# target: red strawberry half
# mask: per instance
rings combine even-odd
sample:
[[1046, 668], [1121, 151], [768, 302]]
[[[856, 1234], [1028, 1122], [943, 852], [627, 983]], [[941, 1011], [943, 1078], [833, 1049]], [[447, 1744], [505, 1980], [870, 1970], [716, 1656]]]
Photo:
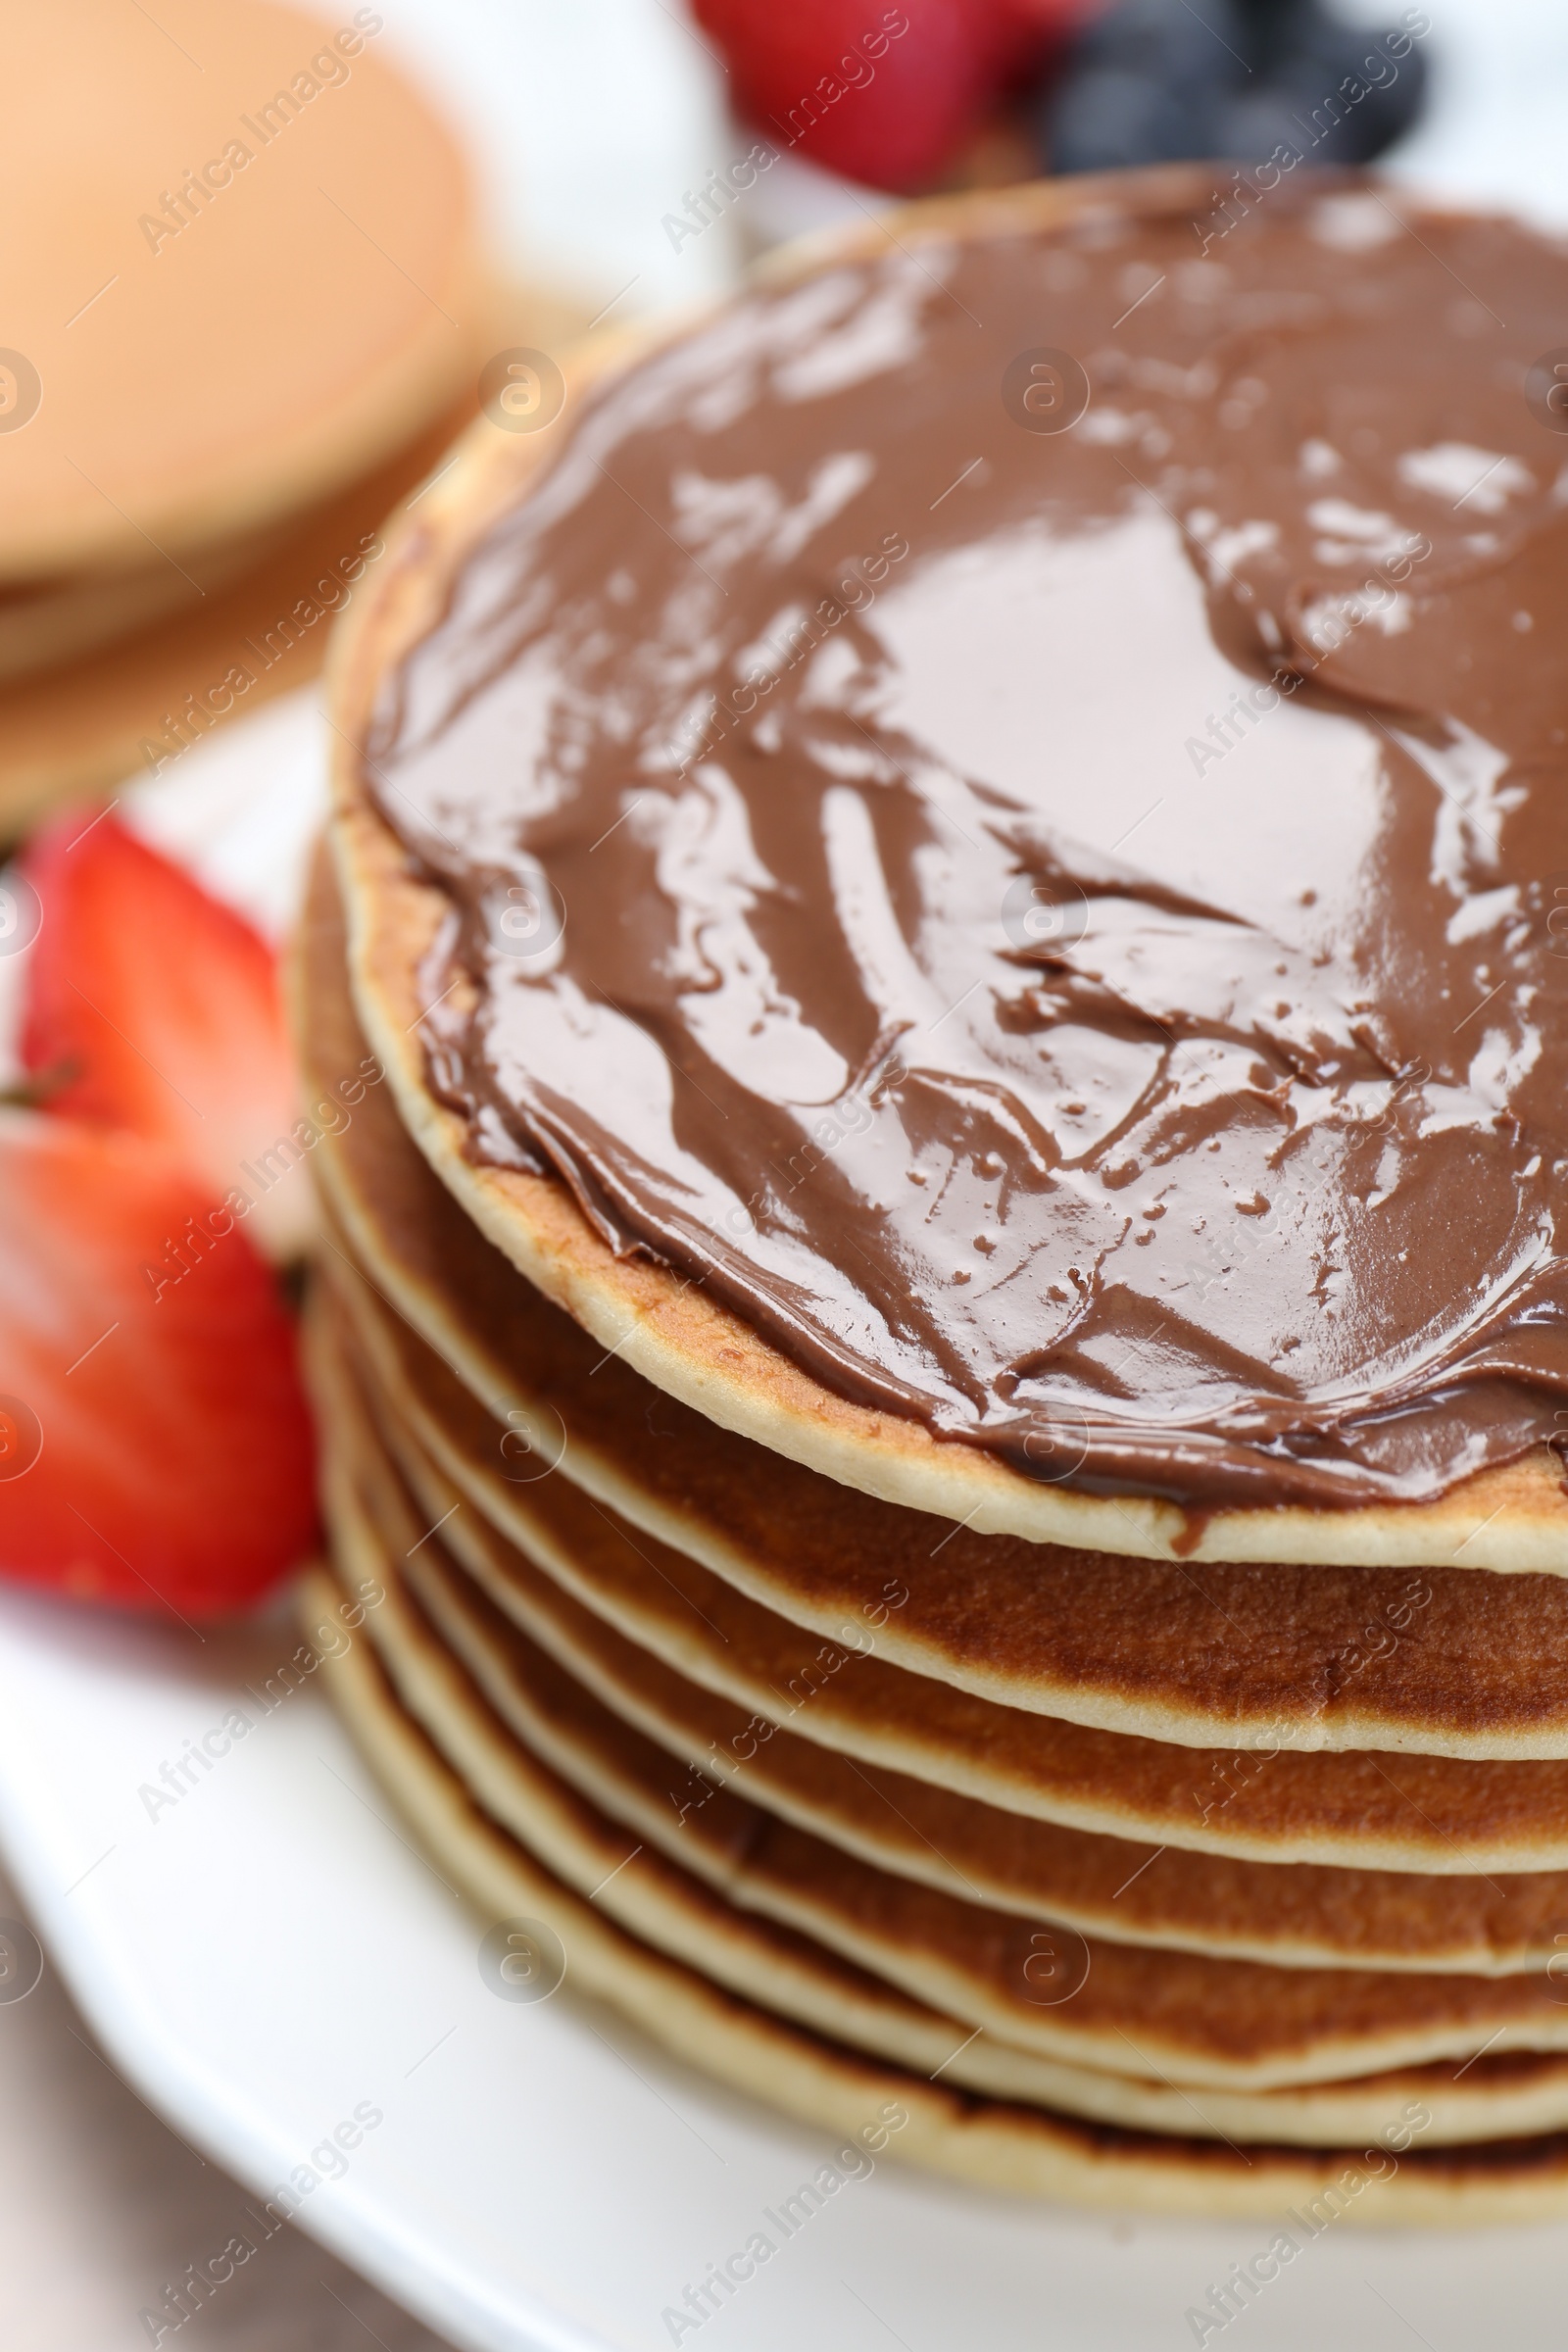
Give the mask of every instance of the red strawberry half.
[[719, 43], [731, 75], [731, 99], [780, 148], [793, 148], [811, 162], [876, 186], [904, 191], [933, 180], [971, 131], [996, 87], [1002, 63], [993, 8], [976, 0], [905, 0], [904, 7], [885, 9], [857, 0], [798, 0], [786, 8], [751, 0], [696, 0], [696, 15]]
[[[126, 1130], [166, 1145], [220, 1201], [235, 1189], [258, 1192], [241, 1167], [259, 1161], [298, 1120], [297, 1086], [273, 951], [240, 915], [207, 894], [187, 872], [136, 839], [110, 813], [93, 820], [79, 809], [45, 825], [23, 854], [22, 868], [38, 899], [43, 921], [31, 955], [22, 1058], [32, 1073], [66, 1075], [46, 1103], [50, 1111]], [[260, 1202], [250, 1232], [276, 1255], [298, 1247], [308, 1231], [309, 1198], [305, 1179], [296, 1175]]]
[[30, 1112], [0, 1112], [0, 1574], [64, 1592], [193, 1618], [242, 1606], [309, 1555], [316, 1536], [312, 1432], [299, 1379], [294, 1329], [271, 1273], [233, 1219], [167, 1152], [136, 1138]]
[[957, 160], [1003, 93], [1047, 72], [1073, 27], [1102, 0], [910, 0], [886, 9], [858, 0], [802, 0], [783, 8], [774, 0], [693, 0], [697, 17], [720, 46], [736, 110], [768, 133], [774, 145], [871, 185], [903, 193], [932, 185]]

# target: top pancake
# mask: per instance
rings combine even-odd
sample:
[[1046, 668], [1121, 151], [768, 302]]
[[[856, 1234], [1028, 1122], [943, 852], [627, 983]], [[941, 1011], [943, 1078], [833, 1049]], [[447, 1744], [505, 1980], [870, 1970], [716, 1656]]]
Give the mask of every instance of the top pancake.
[[[439, 988], [421, 988], [420, 972], [449, 903], [411, 872], [406, 855], [368, 802], [358, 768], [370, 708], [390, 671], [440, 616], [454, 573], [493, 520], [515, 503], [547, 453], [544, 434], [507, 443], [481, 430], [431, 496], [338, 649], [335, 848], [349, 908], [355, 992], [368, 1037], [385, 1063], [411, 1133], [477, 1224], [535, 1283], [622, 1359], [712, 1420], [860, 1491], [984, 1529], [1147, 1557], [1424, 1566], [1443, 1564], [1560, 1573], [1568, 1563], [1568, 1505], [1545, 1450], [1461, 1483], [1437, 1502], [1330, 1510], [1293, 1506], [1189, 1514], [1150, 1496], [1103, 1497], [1021, 1477], [996, 1456], [932, 1436], [921, 1424], [849, 1401], [805, 1371], [696, 1282], [643, 1256], [613, 1256], [561, 1181], [474, 1163], [466, 1124], [433, 1094], [416, 1032]], [[920, 211], [898, 229], [900, 238], [976, 234], [1000, 224], [1048, 221], [1105, 193], [1080, 186], [1068, 192], [1049, 187]], [[590, 339], [567, 370], [568, 403], [648, 345]], [[870, 255], [886, 249], [883, 230], [832, 244], [828, 254]], [[821, 249], [782, 265], [799, 275], [823, 265]]]
[[[669, 1262], [838, 1393], [1092, 1494], [1158, 1495], [1188, 1508], [1414, 1503], [1555, 1440], [1568, 1383], [1568, 991], [1550, 923], [1550, 879], [1568, 845], [1556, 756], [1568, 732], [1568, 537], [1533, 370], [1568, 305], [1568, 252], [1515, 222], [1426, 211], [1410, 231], [1378, 193], [1300, 178], [1196, 264], [1192, 204], [1130, 201], [1042, 234], [984, 234], [838, 264], [798, 285], [763, 287], [597, 393], [535, 492], [501, 518], [456, 578], [447, 612], [388, 680], [366, 758], [368, 796], [453, 911], [428, 966], [422, 1035], [438, 1095], [467, 1120], [472, 1159], [563, 1177], [604, 1241]], [[1090, 407], [1040, 402], [1054, 363], [1017, 347], [1022, 321], [1083, 357]], [[1494, 310], [1455, 319], [1451, 278], [1489, 284]]]
[[0, 209], [17, 224], [0, 265], [6, 349], [0, 367], [0, 582], [182, 562], [199, 573], [201, 550], [285, 517], [374, 466], [452, 402], [474, 368], [480, 293], [471, 189], [452, 135], [385, 59], [380, 14], [344, 8], [330, 24], [266, 0], [169, 0], [153, 14], [110, 0], [82, 0], [66, 25], [48, 10], [6, 11], [7, 80], [0, 101]]

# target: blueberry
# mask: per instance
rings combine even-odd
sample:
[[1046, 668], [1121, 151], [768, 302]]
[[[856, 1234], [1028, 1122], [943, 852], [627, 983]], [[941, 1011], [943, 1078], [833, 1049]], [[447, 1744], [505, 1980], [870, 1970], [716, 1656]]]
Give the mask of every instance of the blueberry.
[[1247, 80], [1248, 17], [1236, 0], [1125, 0], [1091, 21], [1076, 44], [1069, 71], [1110, 70], [1154, 82], [1173, 94], [1200, 93]]
[[1363, 164], [1381, 153], [1412, 123], [1425, 91], [1425, 58], [1416, 47], [1396, 62], [1379, 49], [1379, 35], [1347, 26], [1311, 0], [1123, 0], [1088, 25], [1040, 110], [1039, 127], [1049, 169], [1068, 172], [1207, 157], [1261, 163], [1282, 146], [1314, 165]]
[[[1301, 37], [1273, 65], [1266, 97], [1284, 106], [1299, 125], [1293, 144], [1311, 162], [1343, 166], [1366, 163], [1379, 155], [1413, 123], [1425, 91], [1426, 59], [1418, 47], [1396, 61], [1380, 52], [1377, 33], [1359, 32], [1318, 14], [1302, 27]], [[1252, 147], [1248, 153], [1268, 155], [1273, 149]], [[1243, 117], [1236, 124], [1238, 134], [1247, 127]]]
[[1069, 102], [1054, 115], [1049, 144], [1051, 167], [1060, 173], [1140, 166], [1153, 160], [1198, 160], [1224, 152], [1223, 112], [1218, 91], [1174, 91], [1152, 76], [1110, 66], [1089, 70], [1074, 77]]

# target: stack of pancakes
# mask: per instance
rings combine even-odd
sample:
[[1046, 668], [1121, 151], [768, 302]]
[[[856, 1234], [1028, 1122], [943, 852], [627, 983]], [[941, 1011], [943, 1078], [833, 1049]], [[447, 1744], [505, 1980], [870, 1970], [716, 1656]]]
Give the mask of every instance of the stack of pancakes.
[[0, 823], [12, 832], [51, 796], [89, 790], [138, 768], [159, 772], [223, 718], [315, 674], [331, 619], [379, 555], [378, 524], [473, 411], [473, 385], [495, 331], [467, 169], [450, 130], [388, 62], [384, 18], [368, 8], [322, 18], [257, 0], [182, 0], [154, 16], [92, 0], [66, 45], [44, 14], [12, 11], [0, 167], [9, 217], [28, 227], [8, 241], [0, 377]]
[[[1520, 2217], [1568, 2205], [1568, 1517], [1549, 1451], [1521, 1449], [1421, 1500], [1213, 1502], [1036, 1475], [821, 1377], [765, 1320], [654, 1247], [612, 1249], [601, 1201], [569, 1160], [507, 1150], [464, 1098], [436, 1006], [482, 1004], [484, 965], [438, 850], [404, 833], [402, 747], [441, 731], [402, 664], [441, 627], [495, 652], [498, 608], [452, 586], [476, 546], [503, 547], [539, 459], [474, 438], [339, 649], [337, 812], [316, 878], [299, 965], [299, 1013], [325, 1226], [310, 1333], [337, 1579], [312, 1585], [309, 1622], [366, 1595], [365, 1635], [330, 1663], [339, 1703], [405, 1811], [488, 1916], [558, 1937], [569, 1983], [604, 1995], [692, 2063], [840, 2132], [879, 2127], [907, 2158], [1011, 2190], [1218, 2212], [1305, 2207], [1316, 2221]], [[1103, 244], [1104, 189], [927, 213], [901, 236], [1050, 235], [1082, 206]], [[573, 383], [636, 372], [638, 350], [597, 346]], [[527, 726], [523, 699], [468, 737], [507, 778], [498, 725]], [[877, 268], [881, 234], [789, 269]], [[467, 816], [457, 797], [420, 808], [449, 851]]]

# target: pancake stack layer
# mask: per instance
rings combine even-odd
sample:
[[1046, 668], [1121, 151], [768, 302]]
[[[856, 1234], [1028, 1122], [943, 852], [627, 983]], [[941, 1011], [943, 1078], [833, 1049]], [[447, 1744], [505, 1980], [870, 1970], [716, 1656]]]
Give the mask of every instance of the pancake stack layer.
[[[302, 940], [297, 995], [324, 1227], [309, 1335], [336, 1572], [309, 1590], [307, 1623], [363, 1616], [363, 1637], [322, 1641], [340, 1705], [389, 1788], [484, 1912], [563, 1950], [567, 1984], [602, 1994], [692, 2063], [838, 2132], [876, 2132], [908, 2159], [1013, 2191], [1182, 2209], [1394, 2222], [1522, 2217], [1568, 2209], [1568, 1517], [1548, 1451], [1482, 1432], [1465, 1464], [1416, 1494], [1423, 1464], [1343, 1415], [1291, 1461], [1233, 1414], [1188, 1476], [1095, 1481], [1095, 1452], [1146, 1442], [1089, 1411], [1068, 1476], [1022, 1446], [959, 1440], [894, 1393], [822, 1378], [826, 1343], [781, 1345], [760, 1212], [704, 1263], [637, 1235], [639, 1080], [627, 1074], [622, 1138], [584, 1118], [602, 1036], [578, 1003], [582, 1090], [533, 1079], [502, 988], [540, 992], [563, 965], [539, 884], [522, 972], [504, 970], [510, 807], [536, 816], [528, 872], [566, 856], [570, 729], [557, 711], [554, 803], [517, 774], [546, 759], [526, 694], [478, 718], [439, 790], [417, 764], [444, 728], [416, 656], [443, 629], [473, 657], [454, 705], [461, 717], [530, 642], [494, 578], [583, 488], [573, 450], [616, 479], [603, 385], [659, 385], [660, 352], [591, 346], [571, 391], [600, 390], [528, 513], [536, 452], [470, 441], [339, 644], [337, 808]], [[1133, 300], [1117, 234], [1155, 239], [1193, 198], [1167, 177], [1064, 196], [1053, 190], [916, 215], [903, 231], [950, 272], [954, 250], [1008, 242], [1108, 271]], [[760, 304], [902, 268], [878, 234], [786, 267]], [[608, 862], [564, 889], [565, 934], [621, 940], [634, 905]], [[883, 366], [899, 335], [886, 302], [859, 342], [815, 352], [820, 384]], [[699, 570], [752, 523], [685, 473]], [[628, 839], [641, 794], [678, 788], [627, 755]], [[1442, 1457], [1455, 1406], [1434, 1387], [1428, 1461]], [[464, 861], [501, 901], [501, 926], [459, 887]], [[879, 1109], [915, 1064], [906, 1049], [896, 1076], [858, 1085]], [[742, 316], [718, 358], [756, 350], [761, 329]], [[828, 1147], [790, 1190], [833, 1187]], [[1088, 904], [1133, 891], [1102, 867]], [[1307, 300], [1285, 271], [1274, 317]], [[663, 1032], [676, 1079], [700, 1070]], [[1192, 914], [1173, 885], [1161, 918]]]

